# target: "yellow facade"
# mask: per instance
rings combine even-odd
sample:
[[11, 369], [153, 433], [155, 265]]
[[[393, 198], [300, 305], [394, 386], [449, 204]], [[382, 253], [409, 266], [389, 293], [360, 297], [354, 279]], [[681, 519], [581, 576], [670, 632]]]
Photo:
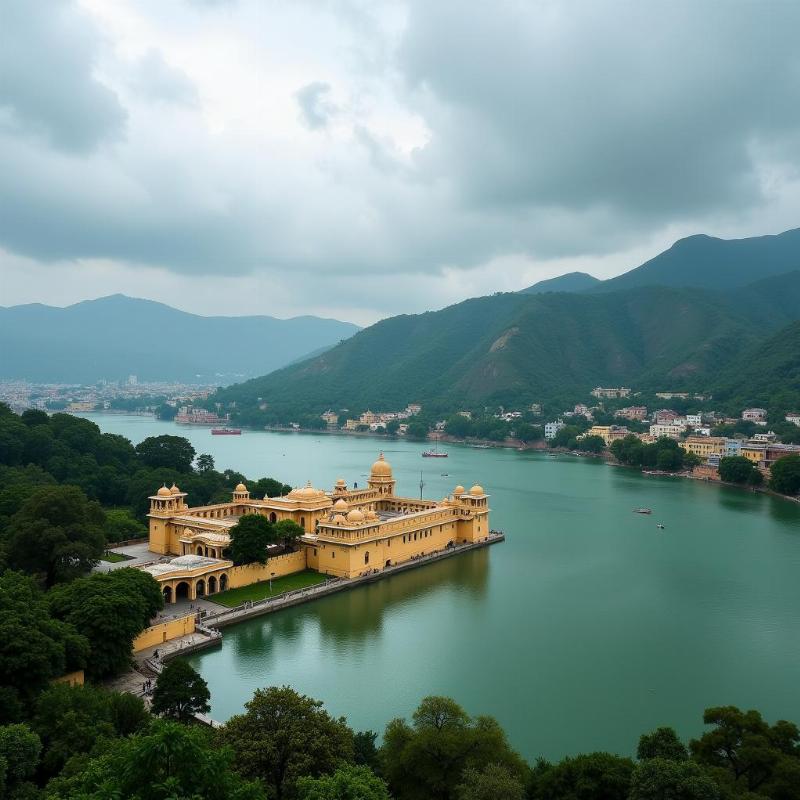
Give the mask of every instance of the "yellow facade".
[[716, 455], [725, 456], [727, 439], [722, 437], [689, 436], [680, 443], [680, 447], [686, 451], [694, 454], [703, 459], [707, 459], [710, 455]]
[[134, 653], [162, 644], [168, 641], [188, 635], [195, 631], [195, 616], [193, 614], [170, 620], [148, 627], [133, 640], [132, 648]]
[[84, 685], [85, 679], [84, 670], [80, 670], [70, 672], [56, 678], [51, 681], [52, 684], [59, 684], [64, 683], [72, 687]]
[[[229, 503], [189, 508], [180, 489], [163, 487], [150, 498], [150, 549], [156, 553], [179, 556], [168, 563], [145, 567], [162, 584], [168, 602], [182, 596], [190, 599], [247, 584], [309, 568], [335, 576], [351, 578], [462, 543], [486, 540], [490, 534], [488, 496], [478, 484], [468, 491], [461, 485], [440, 502], [397, 496], [391, 467], [381, 454], [373, 465], [365, 488], [349, 488], [341, 478], [329, 493], [313, 488], [310, 483], [281, 497], [252, 499], [245, 485], [237, 486]], [[290, 518], [304, 530], [299, 551], [270, 558], [267, 564], [235, 567], [224, 556], [230, 542], [230, 530], [245, 514], [261, 514], [273, 522]]]

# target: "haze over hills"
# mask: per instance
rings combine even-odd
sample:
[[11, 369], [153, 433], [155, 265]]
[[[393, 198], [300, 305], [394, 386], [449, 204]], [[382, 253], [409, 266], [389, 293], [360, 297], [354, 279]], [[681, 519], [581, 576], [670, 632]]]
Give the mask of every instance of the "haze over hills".
[[601, 283], [600, 279], [596, 278], [588, 273], [578, 272], [571, 272], [557, 277], [540, 281], [525, 289], [521, 290], [524, 293], [535, 294], [549, 292], [578, 292], [588, 290]]
[[46, 382], [93, 382], [100, 379], [117, 380], [135, 373], [140, 380], [231, 381], [272, 371], [350, 337], [360, 328], [352, 323], [306, 316], [283, 320], [268, 316], [204, 317], [184, 312], [160, 303], [118, 295], [114, 295], [61, 308], [34, 304], [0, 309], [0, 377]]
[[532, 294], [515, 293], [472, 299], [437, 312], [398, 316], [379, 322], [318, 357], [219, 392], [217, 399], [248, 410], [267, 402], [271, 414], [315, 413], [327, 407], [380, 410], [398, 408], [411, 401], [448, 409], [496, 404], [509, 406], [530, 401], [583, 396], [594, 384], [633, 384], [639, 388], [700, 388], [715, 384], [721, 374], [765, 338], [800, 316], [800, 275], [798, 271], [729, 291], [667, 287], [643, 287], [617, 292], [580, 294], [558, 293]]

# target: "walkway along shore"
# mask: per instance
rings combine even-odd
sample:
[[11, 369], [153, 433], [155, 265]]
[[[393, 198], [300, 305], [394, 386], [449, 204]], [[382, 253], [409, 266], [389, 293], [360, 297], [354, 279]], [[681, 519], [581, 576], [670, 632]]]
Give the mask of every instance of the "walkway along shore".
[[[160, 674], [165, 663], [171, 659], [221, 644], [223, 636], [221, 628], [253, 618], [303, 604], [336, 593], [379, 581], [393, 575], [446, 559], [468, 551], [481, 548], [504, 541], [506, 535], [500, 531], [491, 531], [486, 540], [472, 543], [460, 544], [401, 563], [370, 572], [355, 578], [329, 578], [324, 582], [307, 588], [291, 590], [279, 595], [258, 601], [249, 601], [239, 606], [203, 616], [198, 615], [194, 633], [146, 649], [135, 655], [136, 665], [134, 669], [110, 683], [107, 687], [143, 696], [142, 685], [146, 678]], [[206, 715], [197, 715], [197, 720], [214, 727], [220, 724]]]

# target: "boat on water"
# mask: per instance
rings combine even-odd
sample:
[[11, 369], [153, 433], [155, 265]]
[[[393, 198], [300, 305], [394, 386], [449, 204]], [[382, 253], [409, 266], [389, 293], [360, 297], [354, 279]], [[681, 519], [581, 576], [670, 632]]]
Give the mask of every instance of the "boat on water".
[[634, 513], [642, 514], [646, 514], [648, 515], [652, 513], [652, 510], [648, 508], [643, 507], [639, 507], [641, 508], [634, 509]]
[[431, 458], [443, 458], [448, 457], [448, 453], [443, 451], [438, 451], [438, 439], [434, 445], [433, 449], [426, 450], [421, 453], [422, 457]]
[[214, 428], [210, 431], [212, 435], [241, 435], [242, 432], [241, 429], [235, 428], [229, 428]]
[[657, 523], [657, 528], [661, 530], [665, 529], [665, 527], [663, 524], [659, 523]]
[[469, 446], [474, 449], [489, 449], [491, 445], [485, 444], [473, 444]]

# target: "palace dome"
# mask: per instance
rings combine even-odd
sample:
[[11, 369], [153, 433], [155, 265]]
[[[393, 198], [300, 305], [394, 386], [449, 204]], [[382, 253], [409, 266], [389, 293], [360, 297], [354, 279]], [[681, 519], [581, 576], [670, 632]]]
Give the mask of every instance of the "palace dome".
[[171, 493], [170, 489], [164, 485], [157, 490], [157, 496], [162, 497], [170, 497], [172, 493]]
[[365, 517], [362, 511], [356, 508], [350, 511], [347, 515], [346, 519], [348, 523], [359, 524], [364, 522]]
[[308, 481], [305, 487], [292, 489], [287, 496], [289, 499], [298, 500], [311, 500], [326, 499], [327, 495], [322, 490], [316, 489], [312, 486], [310, 481]]
[[461, 485], [457, 485], [454, 490], [454, 495], [458, 496], [462, 495], [466, 492], [465, 487]]
[[371, 471], [371, 477], [392, 477], [392, 469], [390, 464], [386, 461], [382, 452], [381, 452], [377, 460], [372, 464]]
[[177, 485], [174, 482], [170, 490], [171, 495], [176, 495], [180, 494], [180, 490]]
[[342, 478], [338, 478], [336, 482], [336, 487], [341, 488], [346, 488], [346, 481]]
[[333, 516], [332, 522], [338, 525], [345, 524], [346, 522], [346, 517], [341, 514], [337, 514]]
[[471, 487], [469, 493], [473, 496], [480, 496], [485, 494], [483, 487], [477, 484]]
[[348, 511], [349, 507], [348, 503], [344, 499], [340, 498], [334, 503], [333, 507], [334, 511], [346, 513]]
[[239, 483], [235, 488], [235, 492], [239, 493], [243, 493], [248, 491], [246, 485], [243, 483]]

